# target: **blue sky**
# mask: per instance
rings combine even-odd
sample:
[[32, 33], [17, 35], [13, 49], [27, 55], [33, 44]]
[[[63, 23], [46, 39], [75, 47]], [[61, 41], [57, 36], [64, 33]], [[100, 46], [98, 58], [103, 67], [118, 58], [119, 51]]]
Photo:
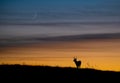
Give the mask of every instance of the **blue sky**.
[[119, 33], [120, 31], [120, 9], [119, 11], [120, 5], [120, 0], [0, 0], [0, 38], [5, 38], [20, 37], [43, 36], [56, 36], [71, 35], [86, 34], [90, 34], [109, 33]]
[[[94, 17], [95, 18], [100, 17], [104, 18], [105, 17], [111, 17], [109, 18], [115, 17], [120, 18], [120, 10], [119, 12], [120, 5], [120, 1], [118, 0], [0, 0], [0, 18], [2, 22], [12, 22], [10, 21], [17, 22], [23, 22], [28, 21], [26, 22], [33, 21], [31, 22], [35, 21], [35, 19], [39, 21], [39, 22], [44, 21], [56, 21], [70, 20], [68, 21], [86, 19], [90, 17]], [[33, 19], [35, 16], [38, 17], [33, 20]]]

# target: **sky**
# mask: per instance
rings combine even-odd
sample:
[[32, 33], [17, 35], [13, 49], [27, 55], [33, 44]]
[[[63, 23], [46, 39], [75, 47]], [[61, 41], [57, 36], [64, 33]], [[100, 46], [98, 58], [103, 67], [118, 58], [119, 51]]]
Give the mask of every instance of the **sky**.
[[[99, 65], [103, 65], [100, 69], [107, 69], [120, 70], [119, 59], [120, 61], [120, 51], [119, 53], [120, 47], [119, 41], [120, 35], [120, 1], [118, 0], [0, 0], [0, 48], [1, 52], [0, 59], [1, 59], [0, 63], [19, 63], [21, 64], [25, 62], [26, 63], [32, 64], [33, 60], [31, 59], [34, 59], [34, 64], [53, 65], [54, 63], [60, 66], [63, 66], [62, 61], [67, 61], [65, 66], [73, 66], [75, 65], [71, 63], [70, 59], [77, 54], [78, 58], [82, 57], [82, 60], [85, 61], [84, 65], [81, 67], [92, 67], [89, 65], [95, 66], [96, 69], [95, 63], [98, 63]], [[101, 58], [103, 60], [104, 58], [106, 63], [105, 67], [101, 62]], [[33, 57], [46, 57], [37, 59], [35, 58], [30, 58]], [[100, 60], [96, 59], [97, 55], [98, 56], [100, 57]], [[28, 49], [28, 45], [29, 46], [33, 49]], [[90, 56], [92, 57], [92, 61], [91, 63]], [[22, 57], [27, 57], [26, 59], [22, 60], [24, 58]], [[93, 41], [90, 41], [92, 37]], [[105, 40], [106, 37], [109, 40]], [[18, 47], [20, 43], [21, 47]], [[81, 52], [83, 52], [83, 55], [81, 55]], [[112, 69], [111, 66], [115, 66]], [[52, 59], [56, 59], [55, 61]], [[102, 49], [104, 48], [105, 50]], [[25, 50], [26, 52], [23, 51]], [[10, 58], [12, 57], [13, 59]], [[53, 58], [48, 58], [51, 57]], [[94, 62], [97, 61], [99, 62]]]
[[37, 1], [31, 0], [0, 0], [0, 28], [0, 38], [7, 37], [26, 36], [24, 37], [33, 35], [50, 36], [72, 35], [84, 34], [103, 33], [116, 33], [120, 32], [120, 27], [119, 29], [120, 23], [120, 10], [119, 12], [120, 5], [120, 1], [118, 0], [35, 0]]

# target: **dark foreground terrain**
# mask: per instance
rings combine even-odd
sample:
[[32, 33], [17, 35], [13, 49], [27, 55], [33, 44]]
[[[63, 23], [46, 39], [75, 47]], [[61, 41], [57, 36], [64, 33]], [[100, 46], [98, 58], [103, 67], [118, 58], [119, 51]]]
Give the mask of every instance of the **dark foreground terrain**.
[[54, 82], [57, 83], [61, 82], [63, 83], [73, 82], [76, 83], [74, 82], [82, 83], [80, 82], [84, 83], [86, 82], [89, 83], [87, 82], [93, 83], [93, 82], [97, 83], [101, 82], [100, 83], [108, 82], [107, 83], [109, 82], [120, 83], [120, 72], [110, 71], [104, 71], [92, 69], [88, 69], [84, 68], [83, 70], [83, 68], [79, 69], [67, 67], [64, 68], [60, 67], [41, 66], [35, 66], [19, 65], [0, 65], [0, 81], [1, 81], [0, 83], [6, 83], [4, 82], [11, 83], [16, 82], [16, 83], [20, 82], [22, 83], [27, 82], [27, 83], [31, 82], [38, 83], [43, 83], [47, 82], [50, 83]]

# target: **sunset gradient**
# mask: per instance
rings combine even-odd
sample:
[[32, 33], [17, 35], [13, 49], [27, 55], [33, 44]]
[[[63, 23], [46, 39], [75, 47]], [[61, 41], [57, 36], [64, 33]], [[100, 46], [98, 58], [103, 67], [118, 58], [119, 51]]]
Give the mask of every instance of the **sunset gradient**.
[[77, 59], [82, 61], [81, 68], [92, 68], [104, 70], [109, 70], [120, 71], [120, 0], [0, 0], [0, 64], [10, 64], [33, 65], [46, 65], [50, 66], [71, 67], [76, 67], [74, 62], [72, 58], [77, 57]]
[[29, 45], [17, 46], [11, 47], [1, 48], [0, 61], [1, 64], [13, 64], [30, 65], [45, 65], [52, 66], [69, 67], [75, 67], [75, 65], [73, 62], [73, 57], [77, 57], [78, 59], [82, 61], [82, 63], [81, 67], [84, 68], [92, 68], [104, 70], [109, 70], [120, 71], [120, 43], [120, 39], [94, 39], [92, 40], [77, 41], [69, 42], [51, 42], [43, 44], [35, 44]]

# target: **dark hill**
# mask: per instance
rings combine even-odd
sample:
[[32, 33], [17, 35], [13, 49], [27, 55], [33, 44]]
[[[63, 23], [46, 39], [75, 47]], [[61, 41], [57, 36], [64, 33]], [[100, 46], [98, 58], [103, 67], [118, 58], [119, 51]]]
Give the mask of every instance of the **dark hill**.
[[60, 82], [60, 83], [64, 82], [62, 83], [69, 82], [74, 82], [74, 83], [76, 82], [81, 83], [81, 82], [83, 83], [88, 82], [93, 83], [93, 82], [97, 83], [99, 82], [104, 83], [106, 81], [107, 83], [112, 81], [116, 83], [120, 83], [120, 72], [110, 71], [103, 71], [94, 69], [90, 69], [84, 68], [79, 69], [68, 67], [58, 67], [42, 66], [35, 66], [19, 65], [0, 65], [0, 79], [1, 83], [3, 82], [4, 83], [7, 81], [11, 83], [16, 82], [16, 83], [20, 82], [23, 83], [25, 82], [30, 83], [28, 82], [40, 83], [51, 82], [49, 83], [56, 82], [54, 83]]

